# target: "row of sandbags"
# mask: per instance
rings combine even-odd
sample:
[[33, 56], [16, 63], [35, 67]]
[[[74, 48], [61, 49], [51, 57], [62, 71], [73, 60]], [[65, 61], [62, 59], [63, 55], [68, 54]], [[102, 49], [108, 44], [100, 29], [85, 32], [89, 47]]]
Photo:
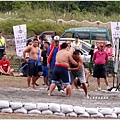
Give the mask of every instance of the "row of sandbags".
[[110, 108], [88, 108], [77, 106], [68, 105], [64, 104], [47, 103], [28, 103], [14, 102], [10, 102], [2, 100], [0, 102], [0, 112], [3, 113], [15, 113], [32, 114], [36, 114], [53, 115], [62, 116], [79, 117], [97, 117], [104, 118], [102, 117], [109, 118], [120, 118], [120, 107]]

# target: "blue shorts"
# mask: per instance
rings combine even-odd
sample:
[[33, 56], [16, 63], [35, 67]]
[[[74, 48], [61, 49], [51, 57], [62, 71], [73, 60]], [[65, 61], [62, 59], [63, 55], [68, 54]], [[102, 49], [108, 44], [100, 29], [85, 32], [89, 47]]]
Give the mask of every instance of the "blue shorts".
[[100, 78], [106, 78], [107, 76], [107, 72], [106, 65], [104, 64], [95, 64], [94, 66], [93, 73], [93, 77]]
[[41, 74], [45, 77], [48, 77], [48, 67], [46, 66], [42, 66], [42, 70], [43, 74]]
[[32, 77], [33, 76], [38, 76], [38, 62], [35, 60], [29, 59], [28, 64], [28, 76]]
[[71, 81], [70, 78], [70, 74], [67, 68], [60, 66], [55, 66], [54, 69], [52, 79], [52, 83], [54, 83], [59, 84], [60, 82], [60, 78], [62, 81], [64, 86], [65, 86], [69, 85]]

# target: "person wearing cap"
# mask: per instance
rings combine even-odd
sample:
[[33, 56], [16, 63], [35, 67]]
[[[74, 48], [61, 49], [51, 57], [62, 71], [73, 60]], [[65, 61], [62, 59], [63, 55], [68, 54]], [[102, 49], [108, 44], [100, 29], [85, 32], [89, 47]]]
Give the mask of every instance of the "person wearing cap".
[[0, 30], [0, 61], [2, 59], [2, 55], [5, 51], [6, 41], [4, 37], [2, 35], [2, 30]]
[[[60, 37], [58, 36], [54, 36], [54, 44], [50, 45], [50, 47], [48, 49], [47, 54], [48, 58], [47, 59], [47, 65], [49, 69], [48, 72], [48, 91], [50, 86], [51, 85], [51, 81], [53, 73], [53, 71], [55, 64], [56, 60], [56, 56], [57, 52], [61, 49], [59, 43]], [[64, 91], [62, 87], [62, 82], [61, 84], [57, 84], [58, 90], [58, 91], [63, 92], [64, 92]]]
[[111, 42], [107, 42], [105, 49], [106, 53], [107, 51], [108, 56], [107, 69], [108, 76], [112, 76], [113, 73], [114, 75], [114, 64], [113, 60], [114, 54], [114, 50], [112, 46]]
[[72, 42], [72, 47], [76, 49], [74, 50], [80, 50], [81, 48], [81, 44], [79, 40], [79, 37], [77, 35], [75, 38], [75, 41]]
[[95, 52], [93, 56], [93, 62], [95, 63], [93, 73], [93, 77], [96, 77], [97, 78], [98, 90], [101, 90], [100, 82], [100, 78], [104, 78], [106, 86], [107, 86], [106, 89], [107, 91], [109, 89], [108, 82], [107, 74], [106, 69], [106, 63], [108, 60], [108, 55], [104, 50], [105, 45], [102, 43], [101, 43], [98, 51]]

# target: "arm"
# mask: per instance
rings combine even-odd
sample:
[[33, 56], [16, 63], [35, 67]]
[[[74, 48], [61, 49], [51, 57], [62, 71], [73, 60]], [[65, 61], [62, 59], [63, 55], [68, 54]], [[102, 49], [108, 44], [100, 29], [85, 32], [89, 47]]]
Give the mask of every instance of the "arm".
[[93, 55], [93, 59], [92, 57], [93, 62], [95, 62], [96, 56], [96, 51]]
[[0, 72], [4, 74], [7, 74], [3, 69], [1, 65], [0, 67]]
[[26, 52], [29, 52], [31, 50], [31, 46], [28, 46], [23, 52], [24, 61], [27, 62], [26, 59]]
[[73, 58], [71, 54], [69, 54], [68, 58], [69, 56], [69, 60], [73, 65], [77, 66], [78, 64]]

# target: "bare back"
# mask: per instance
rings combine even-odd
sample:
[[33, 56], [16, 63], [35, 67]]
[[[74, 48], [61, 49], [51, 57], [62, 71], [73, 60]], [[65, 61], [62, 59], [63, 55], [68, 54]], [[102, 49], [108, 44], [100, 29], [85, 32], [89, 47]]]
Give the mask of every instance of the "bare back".
[[77, 63], [72, 57], [71, 53], [69, 51], [62, 49], [64, 50], [61, 50], [57, 53], [56, 58], [56, 64], [64, 64], [68, 66], [69, 68], [69, 64], [70, 62], [76, 65], [77, 65]]

